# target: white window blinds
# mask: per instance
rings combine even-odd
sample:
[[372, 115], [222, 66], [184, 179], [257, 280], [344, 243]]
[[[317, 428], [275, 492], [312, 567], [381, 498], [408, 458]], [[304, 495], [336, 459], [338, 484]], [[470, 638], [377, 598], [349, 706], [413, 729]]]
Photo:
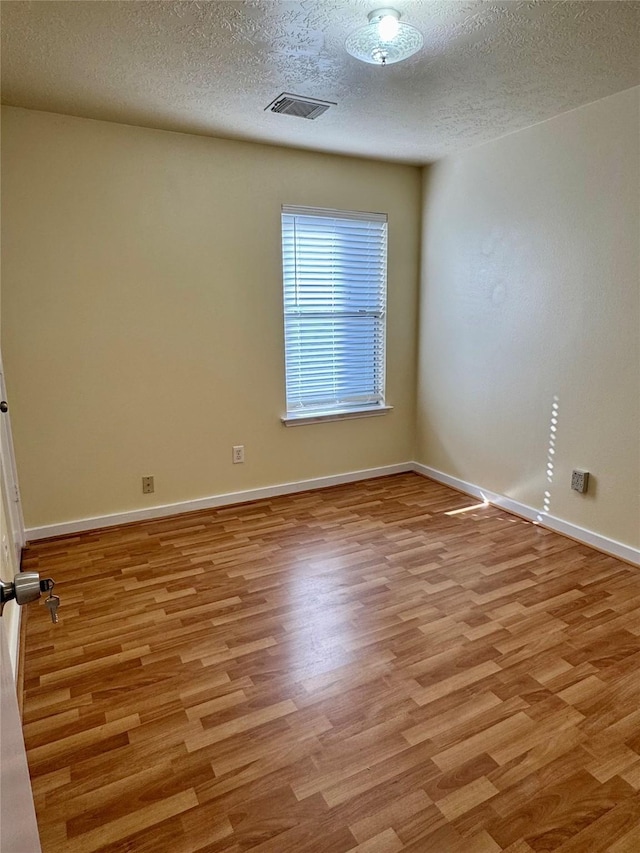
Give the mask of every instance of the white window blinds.
[[384, 404], [386, 280], [387, 274], [387, 217], [383, 214], [353, 212], [284, 206], [282, 210], [282, 228], [287, 414], [292, 415], [319, 414], [380, 407]]

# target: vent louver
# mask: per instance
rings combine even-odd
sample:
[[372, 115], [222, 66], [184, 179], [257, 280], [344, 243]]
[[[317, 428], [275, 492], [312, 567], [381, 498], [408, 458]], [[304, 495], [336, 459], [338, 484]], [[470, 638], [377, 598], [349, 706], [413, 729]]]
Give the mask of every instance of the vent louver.
[[290, 115], [307, 119], [315, 119], [324, 113], [331, 106], [336, 104], [333, 102], [323, 101], [316, 99], [306, 98], [288, 93], [282, 93], [264, 109], [283, 115]]

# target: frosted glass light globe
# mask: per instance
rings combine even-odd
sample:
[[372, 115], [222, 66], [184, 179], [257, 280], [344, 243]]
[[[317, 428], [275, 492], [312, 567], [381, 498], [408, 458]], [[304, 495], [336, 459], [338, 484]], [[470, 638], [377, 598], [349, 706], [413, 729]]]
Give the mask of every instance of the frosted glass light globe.
[[415, 27], [400, 21], [400, 15], [395, 9], [385, 8], [369, 13], [369, 23], [350, 34], [345, 43], [345, 48], [349, 54], [360, 60], [371, 64], [388, 65], [404, 60], [418, 51], [423, 45], [423, 36]]

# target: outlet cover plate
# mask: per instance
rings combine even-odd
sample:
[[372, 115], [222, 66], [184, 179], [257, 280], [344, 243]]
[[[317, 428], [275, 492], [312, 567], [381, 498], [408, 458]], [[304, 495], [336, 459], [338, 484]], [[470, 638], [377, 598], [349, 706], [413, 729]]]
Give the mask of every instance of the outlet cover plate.
[[576, 491], [579, 493], [586, 493], [588, 489], [589, 476], [589, 472], [577, 469], [572, 470], [571, 485], [571, 489]]

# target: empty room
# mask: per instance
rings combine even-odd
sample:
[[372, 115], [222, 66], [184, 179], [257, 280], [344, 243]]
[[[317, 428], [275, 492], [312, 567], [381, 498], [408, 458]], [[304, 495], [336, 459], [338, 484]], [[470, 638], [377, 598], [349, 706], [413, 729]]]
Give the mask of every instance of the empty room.
[[0, 852], [21, 853], [635, 853], [640, 849], [640, 3], [591, 0], [397, 0], [389, 7], [353, 0], [2, 0], [0, 480], [1, 670]]

